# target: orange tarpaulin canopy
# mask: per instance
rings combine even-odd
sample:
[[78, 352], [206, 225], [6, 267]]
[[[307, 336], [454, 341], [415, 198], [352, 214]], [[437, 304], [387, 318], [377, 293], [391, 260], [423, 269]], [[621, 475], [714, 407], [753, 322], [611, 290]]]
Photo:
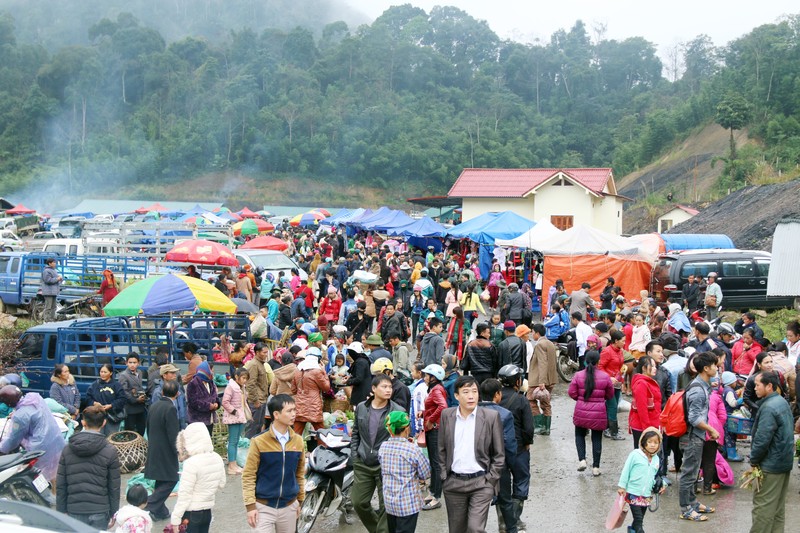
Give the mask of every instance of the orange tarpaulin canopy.
[[605, 255], [586, 255], [567, 256], [563, 255], [544, 256], [544, 267], [543, 294], [547, 294], [548, 289], [555, 284], [555, 279], [563, 279], [567, 294], [579, 289], [583, 282], [588, 282], [591, 286], [589, 292], [593, 299], [599, 303], [599, 296], [607, 282], [607, 277], [614, 277], [616, 285], [620, 286], [627, 299], [638, 298], [639, 292], [643, 289], [649, 289], [649, 284], [652, 264], [644, 261], [617, 258]]

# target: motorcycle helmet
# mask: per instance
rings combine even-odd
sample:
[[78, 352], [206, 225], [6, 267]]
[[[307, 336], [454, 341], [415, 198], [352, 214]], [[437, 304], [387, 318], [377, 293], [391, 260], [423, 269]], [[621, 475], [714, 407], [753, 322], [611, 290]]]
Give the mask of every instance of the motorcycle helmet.
[[445, 373], [444, 368], [440, 365], [434, 364], [430, 364], [425, 367], [422, 371], [423, 374], [429, 374], [435, 378], [439, 381], [443, 381], [445, 377]]
[[730, 323], [722, 322], [717, 327], [717, 335], [728, 335], [735, 336], [736, 334], [734, 327]]
[[385, 357], [381, 357], [376, 360], [371, 366], [371, 373], [374, 375], [380, 374], [385, 372], [386, 370], [393, 371], [393, 365], [391, 360]]
[[500, 368], [498, 374], [498, 378], [503, 385], [510, 387], [516, 387], [524, 372], [517, 365], [511, 364], [507, 364]]
[[6, 385], [0, 389], [0, 403], [3, 403], [12, 408], [16, 407], [18, 403], [22, 396], [22, 392], [20, 388], [14, 385]]
[[19, 388], [23, 387], [22, 386], [22, 380], [19, 374], [13, 373], [9, 373], [2, 376], [4, 379], [7, 385], [13, 385]]
[[361, 342], [354, 342], [349, 345], [347, 349], [350, 355], [353, 356], [364, 353], [364, 348]]

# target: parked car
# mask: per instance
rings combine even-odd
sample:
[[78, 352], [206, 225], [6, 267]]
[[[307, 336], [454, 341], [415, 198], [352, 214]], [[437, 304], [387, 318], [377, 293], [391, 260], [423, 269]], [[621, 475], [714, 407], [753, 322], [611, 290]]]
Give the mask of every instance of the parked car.
[[691, 274], [701, 278], [701, 287], [709, 273], [714, 272], [718, 274], [717, 281], [723, 293], [722, 308], [727, 309], [739, 309], [752, 308], [761, 309], [790, 307], [793, 303], [793, 297], [767, 297], [767, 282], [771, 260], [771, 254], [763, 251], [728, 249], [716, 249], [714, 250], [695, 250], [663, 254], [656, 261], [651, 273], [650, 292], [659, 306], [666, 307], [668, 297], [680, 302], [683, 285]]
[[26, 249], [30, 251], [42, 251], [45, 245], [48, 240], [59, 239], [63, 238], [62, 234], [56, 231], [42, 231], [34, 234], [31, 239], [25, 243]]
[[283, 271], [285, 276], [291, 277], [291, 268], [297, 268], [301, 279], [304, 280], [308, 277], [306, 272], [298, 267], [294, 260], [285, 255], [281, 252], [272, 250], [249, 250], [235, 249], [234, 253], [240, 265], [250, 264], [254, 270], [260, 267], [266, 273], [272, 273], [277, 278], [280, 271]]
[[24, 242], [13, 232], [8, 230], [0, 230], [0, 250], [5, 251], [19, 251], [23, 250], [24, 246]]

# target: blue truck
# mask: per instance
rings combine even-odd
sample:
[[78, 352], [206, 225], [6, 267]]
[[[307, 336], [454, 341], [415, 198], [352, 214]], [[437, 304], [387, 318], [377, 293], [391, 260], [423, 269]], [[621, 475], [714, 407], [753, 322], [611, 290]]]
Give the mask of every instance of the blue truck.
[[[252, 342], [248, 318], [244, 315], [160, 315], [149, 317], [114, 317], [84, 318], [41, 324], [28, 329], [20, 336], [15, 353], [15, 369], [23, 372], [29, 381], [28, 390], [48, 395], [51, 385], [50, 378], [56, 363], [67, 364], [83, 396], [98, 376], [100, 365], [111, 363], [116, 372], [126, 369], [126, 355], [136, 351], [141, 357], [140, 366], [145, 369], [150, 366], [159, 347], [168, 346], [172, 362], [180, 368], [189, 364], [183, 359], [181, 350], [184, 343], [193, 342], [199, 347], [198, 352], [212, 362], [221, 334], [238, 341]], [[226, 373], [228, 364], [221, 364], [215, 373]]]
[[53, 256], [56, 260], [56, 269], [64, 279], [58, 299], [58, 304], [63, 305], [96, 293], [103, 279], [102, 271], [108, 269], [115, 273], [115, 277], [122, 283], [135, 279], [141, 279], [147, 276], [150, 263], [146, 258], [138, 258], [121, 255], [101, 255], [61, 256], [50, 253], [22, 252], [0, 252], [0, 312], [13, 314], [25, 309], [34, 318], [41, 314], [43, 307], [43, 301], [39, 295], [40, 291], [41, 275], [47, 259]]

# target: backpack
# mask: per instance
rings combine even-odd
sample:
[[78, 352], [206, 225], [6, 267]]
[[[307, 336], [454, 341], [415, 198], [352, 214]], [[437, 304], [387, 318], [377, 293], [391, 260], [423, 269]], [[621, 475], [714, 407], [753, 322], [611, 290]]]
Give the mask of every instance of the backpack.
[[684, 390], [672, 394], [667, 401], [660, 416], [660, 423], [664, 430], [664, 432], [667, 436], [678, 437], [682, 436], [688, 432], [688, 411], [686, 398], [685, 396], [687, 391], [694, 386], [701, 386], [698, 384], [693, 383]]

